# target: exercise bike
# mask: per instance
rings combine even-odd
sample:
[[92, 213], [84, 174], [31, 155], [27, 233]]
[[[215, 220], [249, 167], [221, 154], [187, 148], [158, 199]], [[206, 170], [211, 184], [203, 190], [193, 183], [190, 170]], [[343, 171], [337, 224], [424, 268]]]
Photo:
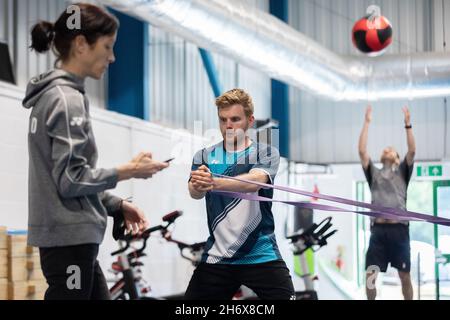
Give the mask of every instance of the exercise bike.
[[[199, 263], [205, 246], [205, 242], [189, 244], [173, 239], [168, 228], [174, 223], [176, 219], [182, 215], [182, 211], [174, 211], [164, 216], [162, 219], [165, 224], [159, 225], [148, 229], [138, 235], [123, 235], [118, 238], [120, 249], [111, 253], [112, 256], [117, 256], [117, 260], [113, 263], [110, 271], [116, 275], [122, 274], [122, 276], [110, 289], [111, 300], [137, 300], [141, 299], [154, 300], [178, 300], [184, 297], [185, 293], [161, 297], [155, 297], [151, 296], [151, 289], [143, 277], [141, 271], [143, 264], [139, 259], [147, 255], [143, 252], [146, 248], [148, 239], [152, 233], [159, 231], [166, 240], [170, 242], [176, 243], [183, 258], [189, 260], [195, 267]], [[137, 249], [131, 246], [135, 243], [141, 243], [141, 247]]]
[[337, 232], [337, 230], [333, 230], [326, 233], [331, 227], [332, 225], [331, 221], [333, 219], [329, 217], [320, 222], [319, 224], [313, 223], [310, 227], [305, 230], [301, 230], [285, 238], [290, 240], [293, 247], [293, 254], [299, 257], [301, 267], [303, 271], [302, 278], [305, 285], [305, 291], [296, 291], [296, 300], [318, 300], [318, 297], [314, 287], [314, 280], [318, 279], [311, 272], [305, 256], [305, 252], [310, 249], [314, 252], [318, 251], [323, 246], [327, 245], [327, 239]]
[[[295, 291], [296, 300], [318, 300], [318, 295], [314, 288], [314, 282], [318, 278], [311, 273], [305, 254], [308, 249], [314, 252], [318, 251], [323, 246], [327, 245], [327, 239], [337, 232], [337, 230], [333, 230], [327, 233], [326, 233], [332, 226], [331, 219], [333, 218], [329, 217], [318, 223], [320, 224], [313, 223], [305, 230], [300, 229], [295, 233], [285, 238], [289, 239], [293, 248], [293, 254], [299, 257], [301, 267], [303, 271], [302, 278], [305, 284], [305, 291]], [[243, 288], [241, 287], [233, 299], [240, 300], [258, 300], [258, 298], [254, 292], [247, 288]]]

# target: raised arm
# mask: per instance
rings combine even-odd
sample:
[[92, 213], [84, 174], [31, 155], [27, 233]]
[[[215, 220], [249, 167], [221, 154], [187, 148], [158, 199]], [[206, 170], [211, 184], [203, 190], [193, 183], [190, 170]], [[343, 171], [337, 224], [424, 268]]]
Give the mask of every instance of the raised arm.
[[360, 135], [358, 147], [359, 155], [362, 165], [364, 169], [367, 169], [369, 165], [370, 158], [367, 151], [367, 147], [368, 133], [369, 127], [372, 117], [372, 107], [369, 105], [366, 110], [364, 122], [362, 130]]
[[404, 120], [406, 132], [408, 150], [406, 156], [406, 158], [408, 165], [412, 165], [414, 160], [416, 149], [415, 139], [412, 130], [411, 122], [410, 117], [410, 112], [407, 106], [405, 106], [404, 108], [403, 106]]

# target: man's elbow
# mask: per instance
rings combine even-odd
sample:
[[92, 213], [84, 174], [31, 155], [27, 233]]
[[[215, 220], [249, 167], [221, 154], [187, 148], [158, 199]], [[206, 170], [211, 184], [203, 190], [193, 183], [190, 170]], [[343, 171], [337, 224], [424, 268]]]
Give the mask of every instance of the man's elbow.
[[409, 149], [407, 155], [408, 153], [408, 157], [412, 159], [415, 157], [416, 152], [415, 148], [411, 148], [413, 149]]
[[252, 185], [248, 187], [247, 192], [250, 193], [254, 193], [259, 192], [259, 190], [263, 187], [255, 185]]
[[[255, 178], [254, 181], [258, 183], [262, 183], [266, 184], [270, 182], [270, 179], [268, 175], [264, 174], [265, 175], [261, 175]], [[246, 187], [248, 188], [247, 192], [255, 193], [260, 191], [259, 190], [263, 188], [263, 186], [255, 184], [250, 184]]]

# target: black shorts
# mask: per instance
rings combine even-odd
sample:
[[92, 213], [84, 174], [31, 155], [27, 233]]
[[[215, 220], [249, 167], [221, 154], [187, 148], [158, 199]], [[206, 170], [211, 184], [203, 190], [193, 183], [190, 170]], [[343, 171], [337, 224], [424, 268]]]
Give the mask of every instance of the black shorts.
[[410, 245], [409, 226], [398, 223], [396, 224], [374, 224], [371, 228], [371, 233], [369, 247], [366, 256], [366, 270], [372, 266], [378, 266], [381, 272], [386, 272], [388, 264], [400, 271], [409, 272], [411, 264], [410, 253]]
[[185, 295], [185, 299], [192, 300], [230, 300], [241, 286], [244, 285], [253, 290], [260, 299], [283, 300], [295, 299], [295, 293], [291, 277], [289, 271], [284, 261], [277, 260], [265, 263], [249, 265], [209, 264], [203, 263], [198, 266], [194, 272]]

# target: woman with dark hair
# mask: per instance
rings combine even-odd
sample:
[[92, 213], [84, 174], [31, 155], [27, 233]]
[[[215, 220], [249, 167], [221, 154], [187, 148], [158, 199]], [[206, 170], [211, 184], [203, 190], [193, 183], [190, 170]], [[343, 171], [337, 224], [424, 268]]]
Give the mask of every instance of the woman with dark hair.
[[[29, 152], [29, 217], [28, 244], [40, 248], [41, 266], [49, 286], [44, 299], [109, 299], [108, 287], [97, 260], [98, 250], [106, 229], [107, 216], [122, 215], [128, 231], [136, 233], [148, 227], [148, 222], [141, 210], [134, 205], [105, 191], [114, 188], [119, 181], [135, 178], [147, 179], [169, 165], [155, 161], [149, 153], [142, 153], [128, 163], [111, 169], [96, 168], [97, 150], [91, 126], [89, 103], [84, 91], [84, 80], [88, 77], [100, 79], [107, 68], [115, 59], [113, 51], [119, 25], [115, 17], [102, 8], [88, 4], [75, 4], [80, 15], [74, 16], [65, 10], [54, 24], [49, 22], [40, 22], [33, 27], [31, 48], [40, 53], [52, 49], [57, 57], [56, 68], [30, 80], [23, 104], [24, 108], [32, 108], [28, 138]], [[79, 18], [79, 28], [73, 28], [70, 21]]]

